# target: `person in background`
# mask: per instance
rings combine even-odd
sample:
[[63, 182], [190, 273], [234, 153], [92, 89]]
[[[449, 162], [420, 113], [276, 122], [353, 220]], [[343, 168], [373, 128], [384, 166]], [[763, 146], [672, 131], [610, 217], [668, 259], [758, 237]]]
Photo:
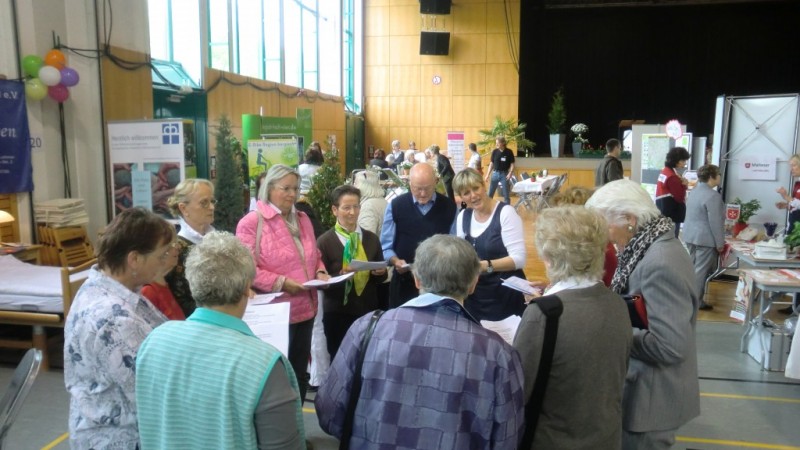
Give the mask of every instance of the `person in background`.
[[[420, 162], [416, 155], [417, 155], [416, 150], [410, 149], [409, 149], [405, 151], [404, 161], [409, 161], [413, 164], [418, 164], [416, 163]], [[426, 161], [425, 160], [424, 154], [422, 154], [422, 162]]]
[[350, 448], [469, 449], [516, 449], [524, 427], [523, 375], [520, 358], [516, 351], [497, 334], [485, 329], [463, 308], [463, 302], [476, 285], [481, 264], [474, 250], [464, 239], [437, 234], [423, 241], [416, 250], [414, 279], [422, 294], [400, 307], [388, 311], [378, 320], [366, 351], [360, 373], [356, 373], [359, 348], [372, 314], [359, 318], [348, 331], [326, 379], [319, 390], [315, 402], [320, 428], [340, 439], [354, 377], [362, 377], [363, 385], [355, 407]]
[[179, 217], [179, 229], [177, 242], [179, 247], [178, 263], [172, 271], [164, 277], [186, 318], [191, 315], [196, 306], [188, 282], [185, 277], [185, 271], [184, 266], [186, 258], [192, 246], [200, 242], [207, 233], [214, 231], [213, 225], [215, 208], [217, 201], [214, 197], [214, 184], [209, 180], [197, 178], [188, 178], [177, 185], [174, 194], [168, 199], [168, 205], [174, 216]]
[[696, 284], [700, 310], [710, 310], [714, 307], [704, 301], [704, 297], [707, 277], [715, 268], [720, 255], [724, 249], [725, 241], [724, 223], [725, 219], [725, 207], [721, 194], [714, 189], [721, 183], [721, 176], [719, 168], [715, 165], [704, 165], [697, 170], [698, 182], [688, 197], [686, 204], [686, 217], [683, 229], [683, 241], [688, 249], [694, 265]]
[[154, 330], [143, 343], [136, 359], [136, 402], [139, 410], [138, 423], [142, 449], [199, 448], [232, 449], [305, 449], [304, 430], [297, 383], [289, 362], [276, 348], [256, 337], [242, 318], [252, 293], [250, 289], [255, 273], [252, 255], [232, 234], [214, 231], [192, 250], [186, 261], [188, 280], [199, 306], [186, 321], [168, 323]]
[[[334, 189], [331, 195], [332, 210], [336, 220], [335, 227], [324, 234], [316, 241], [327, 271], [334, 277], [353, 271], [348, 265], [352, 260], [385, 262], [378, 236], [370, 231], [360, 228], [358, 223], [361, 206], [360, 192], [355, 186], [343, 185]], [[355, 320], [378, 307], [377, 287], [386, 279], [386, 267], [369, 271], [357, 271], [353, 278], [330, 287], [325, 291], [323, 308], [324, 312], [323, 321], [328, 350], [331, 358], [335, 356], [346, 333]]]
[[618, 266], [612, 282], [612, 290], [621, 295], [641, 295], [644, 300], [649, 324], [647, 329], [633, 328], [633, 341], [623, 395], [623, 449], [668, 449], [674, 444], [676, 430], [700, 413], [697, 363], [696, 330], [697, 311], [699, 306], [691, 260], [681, 242], [672, 233], [672, 221], [660, 215], [649, 194], [637, 182], [622, 179], [609, 183], [598, 189], [585, 206], [602, 214], [608, 223], [609, 239], [614, 242], [618, 250]]
[[361, 194], [361, 209], [358, 218], [358, 225], [362, 228], [380, 236], [382, 229], [385, 212], [388, 203], [385, 198], [385, 193], [379, 182], [378, 174], [373, 171], [367, 170], [356, 174], [354, 182], [355, 187], [358, 188]]
[[605, 147], [607, 152], [603, 160], [597, 167], [595, 175], [595, 186], [598, 187], [615, 180], [622, 179], [624, 173], [622, 163], [620, 159], [621, 153], [621, 145], [619, 140], [615, 139], [609, 139], [606, 143]]
[[310, 191], [313, 184], [313, 177], [320, 168], [324, 162], [324, 158], [321, 150], [319, 150], [319, 143], [315, 141], [312, 144], [306, 152], [303, 164], [299, 165], [297, 170], [301, 178], [300, 185], [300, 194], [305, 195]]
[[163, 269], [160, 274], [149, 283], [145, 284], [141, 290], [141, 295], [148, 299], [150, 302], [170, 320], [185, 320], [186, 317], [183, 312], [172, 293], [165, 279], [165, 275], [172, 271], [178, 263], [178, 258], [180, 251], [180, 246], [174, 239], [167, 253], [167, 258]]
[[400, 148], [400, 141], [395, 139], [391, 144], [391, 156], [393, 156], [393, 162], [389, 163], [389, 167], [396, 170], [399, 165], [404, 161], [404, 152]]
[[385, 159], [386, 157], [384, 150], [379, 148], [374, 151], [373, 158], [369, 161], [369, 166], [376, 166], [381, 169], [389, 167]]
[[435, 161], [436, 169], [440, 178], [443, 182], [448, 196], [451, 201], [455, 202], [455, 196], [453, 188], [453, 179], [455, 173], [448, 157], [440, 153], [440, 149], [438, 145], [433, 145], [429, 148], [432, 156]]
[[[776, 191], [782, 198], [781, 202], [776, 203], [776, 207], [780, 209], [789, 209], [786, 235], [790, 234], [794, 229], [797, 223], [800, 222], [800, 181], [794, 181], [791, 192], [791, 196], [785, 187], [779, 187]], [[791, 172], [791, 179], [794, 180], [800, 177], [800, 156], [795, 154], [790, 157], [789, 162]], [[796, 309], [800, 307], [800, 294], [795, 294], [794, 297], [793, 305], [778, 310], [785, 314], [791, 314]]]
[[174, 239], [174, 229], [169, 223], [144, 208], [130, 208], [118, 214], [107, 227], [99, 239], [97, 249], [97, 262], [76, 295], [66, 320], [64, 332], [64, 381], [70, 397], [69, 418], [70, 448], [78, 450], [107, 448], [134, 449], [139, 445], [135, 396], [135, 362], [140, 345], [149, 333], [168, 319], [152, 303], [138, 293], [141, 286], [152, 281], [163, 271]]
[[465, 308], [478, 320], [498, 321], [513, 315], [521, 315], [525, 307], [525, 301], [523, 293], [502, 285], [504, 279], [514, 276], [525, 279], [524, 269], [526, 257], [522, 220], [511, 205], [496, 201], [486, 194], [486, 186], [480, 174], [472, 169], [465, 169], [456, 175], [453, 182], [453, 187], [468, 207], [459, 213], [456, 220], [455, 235], [466, 240], [474, 247], [480, 260], [481, 270], [477, 286], [464, 302]]
[[510, 190], [509, 181], [514, 172], [515, 158], [513, 152], [506, 147], [506, 138], [501, 136], [496, 138], [496, 143], [497, 147], [492, 151], [490, 164], [484, 177], [490, 183], [488, 194], [491, 199], [493, 197], [499, 183], [502, 188], [504, 200], [506, 204], [511, 204], [510, 199]]
[[436, 180], [434, 169], [428, 164], [416, 164], [411, 168], [409, 180], [409, 191], [393, 199], [386, 209], [380, 238], [383, 252], [389, 266], [394, 268], [390, 288], [390, 307], [396, 307], [417, 296], [418, 291], [410, 271], [410, 264], [414, 262], [414, 253], [419, 242], [435, 234], [450, 234], [456, 215], [456, 208], [453, 202], [435, 192]]
[[482, 159], [480, 154], [477, 149], [476, 143], [469, 143], [468, 147], [470, 151], [470, 156], [467, 167], [475, 170], [483, 176], [482, 163]]
[[665, 161], [665, 165], [658, 177], [656, 188], [656, 206], [663, 215], [671, 219], [674, 223], [674, 233], [676, 238], [679, 236], [681, 225], [685, 218], [686, 212], [686, 194], [688, 181], [678, 173], [678, 169], [684, 169], [690, 156], [687, 150], [682, 147], [674, 147], [668, 151]]
[[[577, 205], [582, 206], [586, 203], [593, 193], [593, 191], [579, 186], [572, 186], [561, 192], [555, 195], [552, 202], [553, 206]], [[612, 279], [617, 267], [617, 251], [612, 242], [608, 240], [604, 254], [604, 262], [602, 279], [605, 286], [610, 287]]]
[[[623, 299], [608, 289], [600, 280], [604, 250], [608, 241], [608, 226], [600, 215], [581, 206], [566, 206], [545, 209], [536, 218], [535, 244], [540, 258], [544, 263], [551, 286], [543, 295], [557, 295], [562, 302], [563, 312], [560, 318], [551, 369], [531, 449], [619, 449], [621, 444], [622, 420], [622, 395], [632, 338], [632, 333], [627, 308]], [[514, 347], [519, 351], [525, 376], [525, 398], [530, 401], [538, 373], [544, 340], [546, 317], [538, 307], [527, 307], [514, 338]]]
[[295, 203], [299, 189], [300, 175], [290, 167], [279, 164], [271, 167], [262, 185], [256, 211], [248, 213], [237, 225], [236, 235], [253, 253], [256, 264], [256, 275], [252, 287], [259, 292], [284, 292], [274, 302], [287, 302], [291, 303], [288, 358], [297, 377], [302, 401], [304, 401], [308, 380], [307, 371], [314, 318], [317, 310], [317, 291], [306, 287], [302, 284], [313, 279], [328, 280], [329, 276], [321, 260], [311, 223], [306, 214], [296, 210]]
[[260, 188], [263, 181], [267, 174], [267, 171], [263, 171], [256, 177], [255, 182], [255, 196], [251, 198], [250, 206], [249, 207], [249, 211], [253, 211], [256, 209], [256, 205], [258, 198], [258, 193], [260, 192]]

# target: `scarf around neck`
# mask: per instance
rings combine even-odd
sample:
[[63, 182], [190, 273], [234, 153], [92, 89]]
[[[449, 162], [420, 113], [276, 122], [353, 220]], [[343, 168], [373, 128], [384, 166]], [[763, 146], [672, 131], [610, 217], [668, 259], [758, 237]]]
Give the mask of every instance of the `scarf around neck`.
[[[357, 231], [349, 232], [342, 227], [337, 220], [335, 226], [335, 230], [337, 234], [345, 238], [342, 260], [342, 269], [346, 268], [353, 259], [366, 261], [367, 257]], [[366, 285], [369, 279], [370, 271], [357, 271], [354, 276], [346, 281], [343, 304], [347, 305], [349, 294], [355, 284], [355, 289], [356, 295], [360, 296], [363, 292]]]
[[611, 283], [611, 290], [619, 294], [626, 293], [629, 277], [652, 243], [666, 233], [672, 231], [673, 223], [671, 219], [661, 215], [642, 226], [639, 230], [631, 239], [618, 255], [618, 266]]

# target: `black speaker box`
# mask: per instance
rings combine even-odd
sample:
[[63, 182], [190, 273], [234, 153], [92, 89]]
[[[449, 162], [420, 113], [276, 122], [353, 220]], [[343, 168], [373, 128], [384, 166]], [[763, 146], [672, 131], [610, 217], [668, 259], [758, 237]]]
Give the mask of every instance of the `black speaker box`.
[[450, 32], [428, 32], [422, 31], [420, 37], [420, 55], [448, 55], [449, 52]]
[[443, 15], [450, 14], [451, 10], [451, 0], [420, 0], [420, 14], [438, 14]]

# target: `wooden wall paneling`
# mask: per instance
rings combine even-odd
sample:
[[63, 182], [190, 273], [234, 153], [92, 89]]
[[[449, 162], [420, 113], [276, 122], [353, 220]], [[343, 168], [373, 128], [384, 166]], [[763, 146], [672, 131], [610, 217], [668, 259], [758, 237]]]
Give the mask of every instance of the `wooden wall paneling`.
[[[453, 65], [436, 64], [434, 65], [421, 66], [419, 79], [421, 88], [419, 94], [423, 96], [452, 96], [453, 88]], [[434, 84], [434, 77], [439, 77], [439, 84]]]
[[[149, 66], [143, 66], [134, 70], [127, 70], [119, 67], [107, 58], [102, 58], [102, 79], [104, 118], [107, 121], [152, 119], [154, 110], [153, 103], [151, 70]], [[126, 61], [139, 62], [146, 62], [150, 58], [145, 54], [112, 46], [111, 51], [115, 56]]]
[[[505, 119], [513, 117], [516, 118], [518, 109], [518, 96], [514, 95], [515, 96], [491, 96], [487, 95], [486, 98], [486, 116], [485, 114], [486, 127], [490, 126], [496, 116], [500, 116]], [[538, 143], [541, 145], [548, 145], [545, 143]]]
[[366, 120], [370, 123], [371, 126], [377, 127], [388, 126], [392, 125], [392, 118], [391, 97], [387, 96], [382, 96], [378, 97], [372, 97], [368, 98], [364, 107], [364, 112]]
[[376, 36], [372, 37], [364, 37], [365, 55], [365, 66], [389, 66], [391, 63], [390, 57], [391, 52], [390, 48], [391, 40], [389, 36]]
[[439, 145], [440, 148], [446, 148], [447, 144], [446, 139], [446, 135], [447, 131], [450, 131], [450, 127], [442, 126], [440, 127], [422, 127], [420, 133], [420, 139], [417, 140], [417, 149], [423, 150], [433, 144]]
[[420, 142], [420, 127], [416, 126], [417, 127], [391, 127], [389, 138], [386, 142], [384, 149], [390, 152], [391, 148], [391, 142], [395, 139], [400, 140], [400, 149], [407, 149], [410, 141], [414, 141], [419, 149], [422, 144]]
[[419, 97], [390, 97], [390, 124], [397, 126], [414, 126], [420, 123], [420, 101]]
[[465, 64], [463, 65], [456, 65], [452, 66], [453, 89], [452, 92], [453, 96], [460, 95], [465, 95], [482, 96], [486, 94], [487, 69], [485, 65], [481, 64]]
[[461, 129], [468, 127], [476, 127], [481, 128], [488, 127], [490, 124], [485, 121], [486, 100], [485, 96], [473, 96], [465, 95], [463, 96], [452, 96], [452, 105], [453, 111], [452, 120], [453, 124], [461, 124]]
[[[493, 64], [513, 64], [510, 51], [509, 52], [508, 37], [505, 33], [495, 33], [486, 35], [486, 56], [487, 54], [486, 62]], [[519, 40], [519, 34], [516, 33], [514, 38], [517, 43]], [[519, 49], [518, 43], [515, 48]]]
[[0, 210], [7, 212], [13, 216], [16, 220], [13, 222], [0, 225], [0, 242], [20, 242], [19, 225], [19, 217], [17, 203], [17, 195], [12, 193], [13, 194], [0, 194]]
[[447, 127], [452, 124], [452, 97], [448, 96], [426, 96], [421, 98], [420, 113], [421, 123], [430, 126], [442, 126]]
[[[396, 36], [400, 35], [415, 36], [419, 36], [421, 29], [421, 17], [419, 14], [420, 8], [419, 1], [416, 4], [412, 3], [400, 5], [392, 5], [389, 9], [389, 24], [381, 23], [381, 26], [388, 26], [388, 34]], [[437, 24], [445, 24], [449, 22], [446, 18], [438, 19]], [[376, 34], [381, 35], [380, 31]]]
[[388, 92], [392, 96], [415, 96], [420, 95], [422, 82], [421, 65], [397, 65], [390, 68], [387, 75], [389, 89], [384, 92]]
[[[369, 97], [385, 95], [391, 92], [392, 87], [400, 80], [393, 81], [393, 77], [394, 71], [388, 66], [366, 66], [364, 70], [364, 88], [365, 96]], [[411, 80], [402, 80], [406, 82]], [[413, 78], [418, 79], [418, 77]]]
[[365, 5], [365, 9], [364, 32], [365, 38], [376, 36], [390, 36], [390, 7], [386, 6], [377, 6]]
[[[519, 83], [519, 76], [512, 64], [494, 64], [487, 67], [491, 68], [487, 72], [486, 96], [498, 96], [502, 95], [509, 96], [516, 96]], [[517, 115], [515, 111], [514, 118]]]
[[487, 3], [485, 20], [487, 33], [506, 33], [506, 6], [515, 13], [511, 14], [510, 21], [512, 31], [519, 33], [520, 27], [520, 15], [521, 7], [520, 2], [506, 1], [490, 2]]
[[485, 34], [487, 31], [487, 6], [484, 1], [479, 3], [465, 4], [460, 4], [456, 7], [452, 8], [453, 26], [453, 34]]
[[372, 146], [376, 148], [383, 148], [388, 153], [391, 148], [391, 136], [390, 129], [387, 125], [386, 127], [373, 127], [365, 128], [365, 146], [367, 147]]
[[[401, 65], [414, 65], [421, 64], [422, 60], [419, 52], [420, 48], [419, 45], [420, 37], [418, 34], [409, 36], [389, 36], [389, 43], [390, 48], [389, 53], [389, 61], [392, 66]], [[435, 58], [443, 58], [440, 55]]]
[[451, 36], [450, 48], [454, 64], [485, 64], [487, 59], [486, 50], [487, 52], [486, 39], [486, 34], [457, 34]]

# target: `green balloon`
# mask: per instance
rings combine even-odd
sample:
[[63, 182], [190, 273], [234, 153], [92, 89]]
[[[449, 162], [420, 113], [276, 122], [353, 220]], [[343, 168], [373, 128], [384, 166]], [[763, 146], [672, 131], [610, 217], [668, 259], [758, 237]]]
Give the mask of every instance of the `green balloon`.
[[26, 81], [25, 86], [25, 91], [26, 95], [29, 99], [38, 101], [43, 99], [47, 95], [48, 91], [46, 86], [37, 78], [33, 78]]
[[23, 70], [25, 74], [31, 77], [38, 77], [38, 73], [40, 69], [44, 64], [43, 58], [35, 55], [28, 55], [23, 58], [22, 63]]

